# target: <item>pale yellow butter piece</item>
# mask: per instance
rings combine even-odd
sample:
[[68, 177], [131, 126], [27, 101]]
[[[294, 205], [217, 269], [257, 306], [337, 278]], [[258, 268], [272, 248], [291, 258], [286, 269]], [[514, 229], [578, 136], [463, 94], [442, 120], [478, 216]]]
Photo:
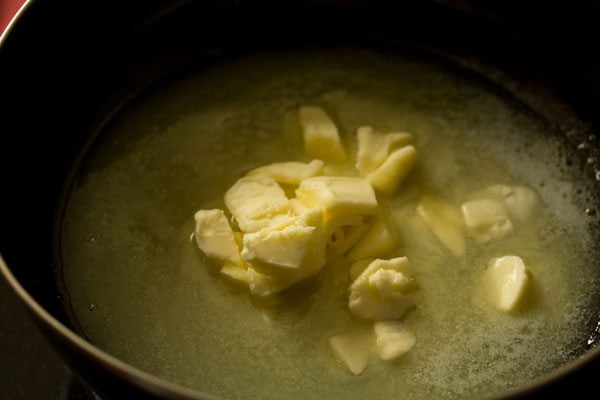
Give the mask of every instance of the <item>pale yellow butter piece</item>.
[[331, 240], [333, 235], [337, 232], [338, 234], [343, 227], [355, 227], [363, 224], [364, 220], [364, 216], [357, 214], [353, 215], [340, 215], [327, 221], [327, 229], [324, 234]]
[[295, 215], [299, 216], [304, 215], [308, 213], [313, 209], [306, 206], [296, 198], [293, 198], [289, 200], [290, 206], [294, 214]]
[[519, 221], [524, 221], [532, 214], [538, 202], [537, 194], [530, 188], [522, 186], [494, 185], [487, 188], [486, 191], [498, 196], [507, 210], [510, 216]]
[[289, 218], [291, 214], [290, 204], [283, 190], [273, 178], [263, 175], [244, 177], [238, 180], [225, 194], [225, 204], [237, 222], [241, 230], [247, 233], [255, 232], [270, 225], [282, 222]]
[[295, 162], [282, 162], [270, 164], [265, 166], [259, 167], [248, 172], [246, 176], [266, 175], [281, 183], [293, 185], [297, 185], [304, 179], [320, 175], [322, 174], [324, 165], [323, 161], [319, 160], [313, 160], [309, 163]]
[[222, 210], [216, 209], [211, 210], [200, 210], [194, 214], [194, 218], [196, 223], [194, 237], [197, 245], [202, 252], [208, 257], [223, 262], [227, 262], [239, 265], [241, 262], [238, 246], [234, 234], [227, 218]]
[[490, 260], [482, 278], [484, 291], [489, 302], [498, 310], [504, 312], [511, 312], [515, 310], [519, 304], [527, 289], [529, 283], [528, 272], [522, 259], [517, 256], [506, 256]]
[[361, 375], [367, 365], [372, 346], [372, 338], [358, 333], [348, 332], [349, 333], [340, 334], [329, 338], [329, 345], [350, 372], [355, 375]]
[[335, 124], [325, 111], [318, 107], [310, 106], [304, 106], [299, 109], [298, 114], [298, 119], [302, 132], [306, 154], [310, 157], [328, 161], [339, 162], [345, 160], [346, 154], [341, 142], [337, 128]]
[[276, 278], [257, 272], [253, 267], [248, 267], [247, 271], [249, 289], [252, 294], [261, 297], [266, 297], [271, 296], [277, 293], [291, 285], [289, 279], [281, 278]]
[[301, 270], [297, 275], [297, 280], [303, 279], [317, 273], [326, 263], [326, 240], [323, 219], [323, 214], [321, 209], [314, 209], [300, 217], [303, 219], [301, 223], [316, 228], [313, 232], [312, 239], [308, 248], [308, 251], [303, 262]]
[[367, 267], [349, 287], [349, 305], [350, 311], [359, 317], [380, 320], [389, 320], [401, 318], [407, 310], [416, 304], [415, 298], [407, 293], [415, 287], [414, 274], [407, 257], [400, 257], [388, 260], [377, 259], [370, 263]]
[[372, 127], [368, 126], [363, 126], [358, 128], [357, 132], [358, 146], [356, 168], [360, 174], [364, 176], [372, 172], [382, 165], [391, 153], [398, 148], [410, 144], [413, 139], [413, 135], [406, 133], [395, 133], [381, 134], [374, 131]]
[[237, 265], [227, 264], [220, 269], [220, 274], [234, 283], [240, 284], [243, 286], [247, 287], [249, 283], [249, 273], [247, 269]]
[[380, 268], [368, 277], [368, 285], [385, 297], [394, 297], [397, 292], [402, 292], [405, 288], [409, 288], [412, 283], [412, 279], [397, 271], [389, 269]]
[[343, 255], [353, 246], [357, 243], [369, 228], [369, 225], [365, 223], [361, 223], [357, 225], [341, 226], [337, 228], [328, 243], [336, 255]]
[[417, 158], [415, 147], [409, 144], [412, 140], [412, 135], [405, 133], [391, 133], [385, 134], [376, 133], [370, 126], [364, 126], [359, 128], [357, 132], [358, 146], [356, 168], [361, 175], [366, 177], [372, 184], [375, 189], [383, 193], [389, 194], [393, 193], [416, 164]]
[[356, 260], [370, 258], [383, 257], [393, 250], [398, 244], [397, 236], [392, 232], [382, 218], [376, 218], [371, 225], [357, 243], [348, 251], [347, 256], [352, 260]]
[[303, 279], [307, 278], [309, 275], [294, 274], [275, 276], [264, 274], [255, 270], [253, 267], [249, 266], [247, 270], [248, 272], [248, 286], [251, 293], [256, 296], [263, 297], [270, 297], [292, 286]]
[[374, 188], [383, 193], [388, 194], [392, 194], [403, 181], [416, 164], [417, 158], [416, 150], [413, 145], [408, 145], [396, 150], [388, 156], [384, 162], [372, 172], [366, 175], [367, 180], [372, 184]]
[[326, 224], [325, 230], [330, 232], [329, 222], [334, 222], [335, 218], [350, 215], [370, 215], [374, 214], [377, 208], [377, 200], [373, 189], [370, 183], [363, 178], [353, 177], [337, 177], [324, 176], [320, 177], [315, 177], [303, 180], [296, 190], [296, 198], [305, 206], [309, 208], [321, 208], [323, 211], [323, 218]]
[[296, 224], [292, 224], [281, 229], [265, 228], [259, 231], [253, 233], [245, 234], [243, 241], [244, 245], [241, 255], [246, 261], [250, 263], [258, 270], [265, 271], [299, 269], [302, 265], [304, 259], [313, 240], [313, 235], [316, 228], [309, 226], [303, 226]]
[[[243, 256], [245, 261], [249, 262], [249, 288], [252, 293], [259, 296], [269, 296], [289, 287], [300, 281], [317, 273], [326, 264], [326, 241], [323, 236], [322, 213], [320, 209], [314, 209], [301, 216], [293, 217], [282, 223], [264, 230], [273, 234], [274, 239], [261, 242], [266, 236], [250, 234], [256, 241], [253, 246], [254, 257], [250, 257], [246, 252], [248, 243], [245, 235]], [[304, 231], [309, 234], [297, 241], [290, 237], [284, 237], [289, 233]], [[278, 232], [284, 234], [279, 236]]]
[[382, 360], [393, 360], [410, 351], [416, 343], [416, 337], [413, 332], [406, 327], [401, 321], [381, 321], [379, 322], [375, 322], [374, 327], [376, 342], [376, 349], [377, 353]]
[[513, 230], [513, 226], [506, 209], [500, 202], [489, 199], [483, 199], [479, 200], [474, 200], [463, 203], [461, 208], [464, 221], [467, 228], [471, 236], [478, 242], [487, 242], [491, 240], [503, 238]]
[[465, 250], [465, 241], [463, 231], [463, 225], [459, 210], [448, 203], [436, 198], [426, 196], [422, 198], [417, 207], [417, 213], [441, 243], [456, 256], [460, 256], [464, 254]]
[[337, 255], [341, 255], [348, 251], [362, 236], [365, 233], [369, 226], [364, 221], [364, 217], [360, 215], [343, 215], [337, 217], [332, 220], [328, 221], [325, 235], [328, 239], [327, 244]]

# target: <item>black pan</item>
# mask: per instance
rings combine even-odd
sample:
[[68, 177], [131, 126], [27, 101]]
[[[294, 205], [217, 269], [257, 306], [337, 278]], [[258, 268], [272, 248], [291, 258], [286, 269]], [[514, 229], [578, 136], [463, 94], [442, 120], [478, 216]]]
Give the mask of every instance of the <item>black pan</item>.
[[[578, 147], [582, 179], [600, 179], [598, 164], [599, 145], [594, 133], [600, 125], [600, 67], [596, 25], [600, 17], [599, 2], [533, 2], [417, 1], [395, 2], [350, 0], [300, 1], [237, 0], [211, 1], [52, 1], [29, 1], [2, 39], [0, 51], [0, 92], [2, 96], [0, 148], [0, 216], [0, 272], [27, 306], [32, 317], [70, 367], [103, 398], [136, 398], [195, 399], [212, 397], [169, 384], [114, 359], [73, 332], [56, 285], [54, 243], [55, 218], [61, 201], [62, 189], [87, 142], [120, 107], [148, 85], [186, 65], [208, 63], [235, 54], [262, 49], [275, 50], [308, 43], [399, 46], [410, 49], [425, 49], [491, 78], [564, 133], [573, 147]], [[527, 385], [508, 392], [503, 398], [545, 398], [587, 389], [593, 393], [600, 368], [600, 347], [595, 347], [596, 321], [589, 321], [590, 349], [567, 365]], [[311, 20], [310, 29], [306, 29], [305, 20]]]

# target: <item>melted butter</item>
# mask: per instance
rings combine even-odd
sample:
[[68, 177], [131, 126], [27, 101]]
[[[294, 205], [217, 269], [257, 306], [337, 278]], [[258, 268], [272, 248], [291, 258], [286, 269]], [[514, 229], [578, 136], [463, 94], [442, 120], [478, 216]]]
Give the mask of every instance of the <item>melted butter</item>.
[[[557, 171], [556, 160], [564, 143], [546, 123], [492, 87], [430, 60], [385, 57], [362, 51], [341, 50], [327, 53], [311, 52], [255, 56], [174, 79], [151, 90], [123, 110], [106, 128], [88, 153], [67, 203], [62, 235], [63, 271], [74, 315], [92, 343], [135, 366], [170, 381], [227, 398], [299, 399], [310, 398], [412, 398], [472, 398], [527, 382], [569, 360], [590, 335], [584, 329], [599, 279], [593, 260], [596, 252], [578, 193], [591, 193], [585, 181], [575, 179], [577, 170]], [[416, 346], [396, 363], [373, 362], [361, 376], [352, 376], [335, 361], [326, 340], [350, 324], [367, 329], [351, 318], [347, 308], [348, 265], [333, 258], [319, 276], [294, 288], [270, 304], [258, 303], [236, 287], [225, 284], [189, 241], [196, 209], [224, 208], [222, 194], [247, 170], [276, 161], [303, 160], [302, 143], [286, 132], [287, 113], [303, 104], [321, 105], [334, 117], [347, 150], [355, 155], [354, 132], [363, 124], [382, 130], [414, 133], [421, 163], [393, 198], [381, 199], [391, 220], [395, 221], [402, 242], [397, 255], [407, 255], [418, 275], [420, 303], [404, 320], [417, 336]], [[420, 224], [414, 208], [422, 194], [433, 193], [457, 205], [470, 193], [495, 183], [528, 185], [538, 192], [542, 203], [534, 218], [503, 239], [479, 246], [467, 239], [467, 257], [454, 257]], [[489, 258], [508, 254], [521, 255], [532, 272], [535, 289], [519, 316], [499, 314], [477, 298], [474, 287]]]

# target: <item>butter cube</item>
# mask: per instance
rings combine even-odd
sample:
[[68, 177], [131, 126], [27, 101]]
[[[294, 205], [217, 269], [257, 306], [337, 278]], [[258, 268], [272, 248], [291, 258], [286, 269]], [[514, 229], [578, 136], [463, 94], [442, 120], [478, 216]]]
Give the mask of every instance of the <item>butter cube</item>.
[[459, 211], [449, 204], [441, 200], [427, 196], [422, 198], [417, 208], [417, 213], [441, 243], [455, 256], [460, 256], [464, 254], [465, 250], [465, 241], [462, 229], [463, 225]]
[[372, 345], [371, 344], [372, 338], [356, 333], [351, 332], [333, 336], [329, 340], [329, 345], [350, 372], [355, 375], [360, 375], [364, 370], [367, 364]]
[[336, 255], [343, 255], [353, 246], [357, 243], [369, 228], [369, 224], [361, 223], [357, 225], [341, 226], [335, 229], [333, 234], [329, 240], [328, 244], [333, 250]]
[[324, 234], [323, 214], [321, 209], [314, 209], [307, 213], [301, 216], [303, 225], [314, 227], [315, 229], [312, 235], [312, 240], [308, 246], [308, 250], [303, 262], [302, 267], [297, 276], [298, 280], [314, 275], [326, 264], [326, 238]]
[[302, 180], [322, 174], [324, 165], [323, 161], [319, 160], [313, 160], [309, 163], [295, 162], [285, 162], [275, 163], [256, 168], [247, 173], [246, 176], [266, 175], [281, 183], [293, 185], [298, 185]]
[[367, 180], [372, 184], [374, 188], [383, 193], [388, 194], [392, 194], [402, 182], [415, 165], [417, 160], [417, 156], [416, 149], [411, 145], [409, 145], [394, 151], [376, 170], [366, 175]]
[[416, 304], [415, 298], [407, 293], [415, 287], [414, 276], [409, 261], [405, 256], [388, 260], [377, 259], [370, 263], [367, 267], [351, 285], [349, 289], [349, 308], [357, 317], [380, 320], [400, 319], [407, 310]]
[[235, 237], [227, 218], [222, 210], [216, 209], [211, 210], [200, 210], [195, 213], [194, 218], [196, 223], [194, 237], [197, 245], [202, 252], [208, 257], [224, 263], [227, 262], [238, 265], [241, 263], [239, 251]]
[[522, 259], [517, 256], [503, 256], [505, 257], [495, 258], [490, 261], [487, 268], [484, 272], [482, 277], [484, 290], [488, 300], [497, 310], [504, 312], [511, 312], [515, 310], [527, 289], [529, 280], [528, 276], [528, 272]]
[[500, 202], [489, 199], [483, 199], [481, 200], [474, 200], [463, 203], [462, 207], [462, 213], [465, 224], [470, 234], [476, 241], [481, 243], [504, 237], [513, 230], [513, 225], [504, 206]]
[[248, 267], [247, 272], [249, 290], [254, 295], [261, 297], [266, 297], [271, 296], [290, 286], [293, 283], [290, 283], [289, 279], [281, 278], [278, 279], [258, 272], [253, 267]]
[[410, 351], [416, 342], [416, 337], [402, 322], [396, 321], [382, 321], [374, 323], [374, 329], [376, 337], [376, 349], [377, 353], [382, 360], [393, 360]]
[[225, 277], [232, 282], [247, 287], [249, 283], [249, 273], [247, 269], [236, 265], [227, 264], [221, 268], [220, 272], [221, 276]]
[[307, 207], [312, 208], [321, 208], [323, 211], [323, 218], [326, 224], [325, 230], [329, 230], [327, 224], [331, 221], [338, 217], [348, 215], [370, 215], [374, 214], [377, 208], [377, 200], [372, 187], [368, 181], [363, 178], [351, 177], [340, 177], [322, 176], [305, 179], [301, 182], [295, 193], [297, 200]]
[[260, 296], [269, 296], [289, 287], [300, 281], [317, 273], [326, 264], [326, 242], [323, 235], [322, 213], [320, 209], [314, 209], [304, 215], [293, 217], [282, 223], [265, 229], [256, 233], [244, 235], [244, 248], [242, 252], [243, 261], [250, 262], [249, 285], [251, 293]]
[[257, 232], [245, 234], [243, 241], [244, 245], [241, 255], [245, 261], [251, 263], [257, 271], [279, 272], [276, 270], [290, 270], [299, 269], [302, 265], [304, 259], [313, 240], [313, 234], [316, 228], [309, 226], [303, 226], [296, 224], [292, 224], [281, 229], [265, 228]]
[[376, 218], [368, 229], [356, 244], [348, 251], [347, 256], [352, 260], [356, 260], [370, 258], [383, 257], [393, 250], [398, 244], [397, 236], [390, 230], [385, 222], [382, 218]]
[[295, 198], [291, 198], [293, 199], [289, 199], [290, 206], [292, 211], [293, 211], [294, 215], [299, 216], [304, 215], [312, 211], [313, 209], [306, 206], [297, 199]]
[[510, 216], [519, 221], [523, 221], [526, 220], [536, 207], [538, 201], [536, 193], [532, 189], [522, 186], [493, 185], [487, 188], [486, 190], [500, 197], [503, 204], [506, 208]]
[[414, 166], [417, 160], [415, 148], [409, 144], [412, 140], [412, 135], [405, 133], [389, 133], [384, 135], [377, 133], [369, 126], [364, 126], [359, 128], [357, 132], [358, 146], [356, 168], [361, 175], [366, 177], [372, 184], [375, 189], [383, 193], [389, 194], [393, 193]]
[[255, 232], [270, 225], [281, 222], [289, 218], [291, 211], [289, 202], [283, 190], [272, 177], [262, 175], [244, 177], [238, 180], [225, 194], [225, 203], [229, 210], [236, 220], [241, 230], [247, 233]]
[[331, 240], [335, 241], [333, 235], [337, 232], [339, 233], [342, 227], [355, 227], [360, 225], [364, 223], [364, 217], [357, 214], [353, 215], [340, 215], [327, 221], [327, 229], [324, 234]]
[[310, 157], [328, 161], [339, 162], [345, 160], [346, 155], [339, 136], [338, 130], [335, 124], [327, 114], [320, 107], [307, 106], [299, 108], [298, 117], [303, 136], [305, 148], [305, 153]]
[[364, 221], [364, 217], [360, 215], [343, 215], [328, 221], [327, 228], [325, 235], [328, 239], [328, 246], [333, 249], [335, 254], [342, 255], [359, 240], [369, 227]]
[[375, 132], [371, 126], [363, 126], [358, 128], [357, 132], [358, 146], [356, 168], [359, 173], [364, 176], [372, 172], [382, 165], [391, 153], [398, 148], [408, 145], [413, 141], [413, 136], [407, 133], [389, 133], [384, 135]]

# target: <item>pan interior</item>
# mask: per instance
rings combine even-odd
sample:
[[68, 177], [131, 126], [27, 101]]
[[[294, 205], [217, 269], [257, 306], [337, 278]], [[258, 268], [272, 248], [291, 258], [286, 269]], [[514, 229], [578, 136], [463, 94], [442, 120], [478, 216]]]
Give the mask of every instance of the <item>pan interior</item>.
[[[65, 203], [60, 250], [62, 258], [61, 282], [73, 322], [92, 343], [133, 365], [174, 383], [228, 398], [398, 398], [472, 398], [517, 386], [560, 366], [585, 350], [599, 290], [598, 255], [593, 228], [598, 200], [594, 180], [582, 179], [581, 160], [567, 145], [559, 130], [488, 80], [443, 61], [416, 54], [397, 55], [347, 48], [331, 50], [306, 49], [285, 53], [266, 53], [243, 57], [178, 75], [153, 87], [128, 104], [102, 131], [86, 154]], [[415, 174], [389, 202], [389, 216], [399, 227], [403, 252], [413, 263], [420, 279], [420, 306], [405, 318], [418, 337], [414, 350], [394, 364], [372, 361], [364, 375], [352, 377], [336, 361], [327, 346], [327, 339], [348, 324], [346, 271], [325, 270], [314, 279], [286, 293], [277, 305], [259, 303], [242, 291], [224, 283], [189, 241], [195, 211], [201, 208], [224, 208], [222, 198], [226, 189], [251, 168], [271, 162], [302, 159], [301, 142], [285, 133], [287, 113], [303, 104], [317, 104], [332, 112], [347, 146], [353, 147], [356, 127], [366, 124], [382, 129], [413, 132], [422, 162]], [[470, 243], [467, 258], [458, 259], [414, 233], [406, 221], [414, 216], [414, 206], [421, 193], [436, 193], [457, 204], [469, 193], [497, 183], [527, 185], [539, 193], [540, 206], [531, 222], [518, 228], [510, 237], [480, 247]], [[490, 258], [515, 253], [524, 259], [534, 276], [534, 290], [527, 307], [518, 315], [502, 315], [473, 298], [478, 276]]]

